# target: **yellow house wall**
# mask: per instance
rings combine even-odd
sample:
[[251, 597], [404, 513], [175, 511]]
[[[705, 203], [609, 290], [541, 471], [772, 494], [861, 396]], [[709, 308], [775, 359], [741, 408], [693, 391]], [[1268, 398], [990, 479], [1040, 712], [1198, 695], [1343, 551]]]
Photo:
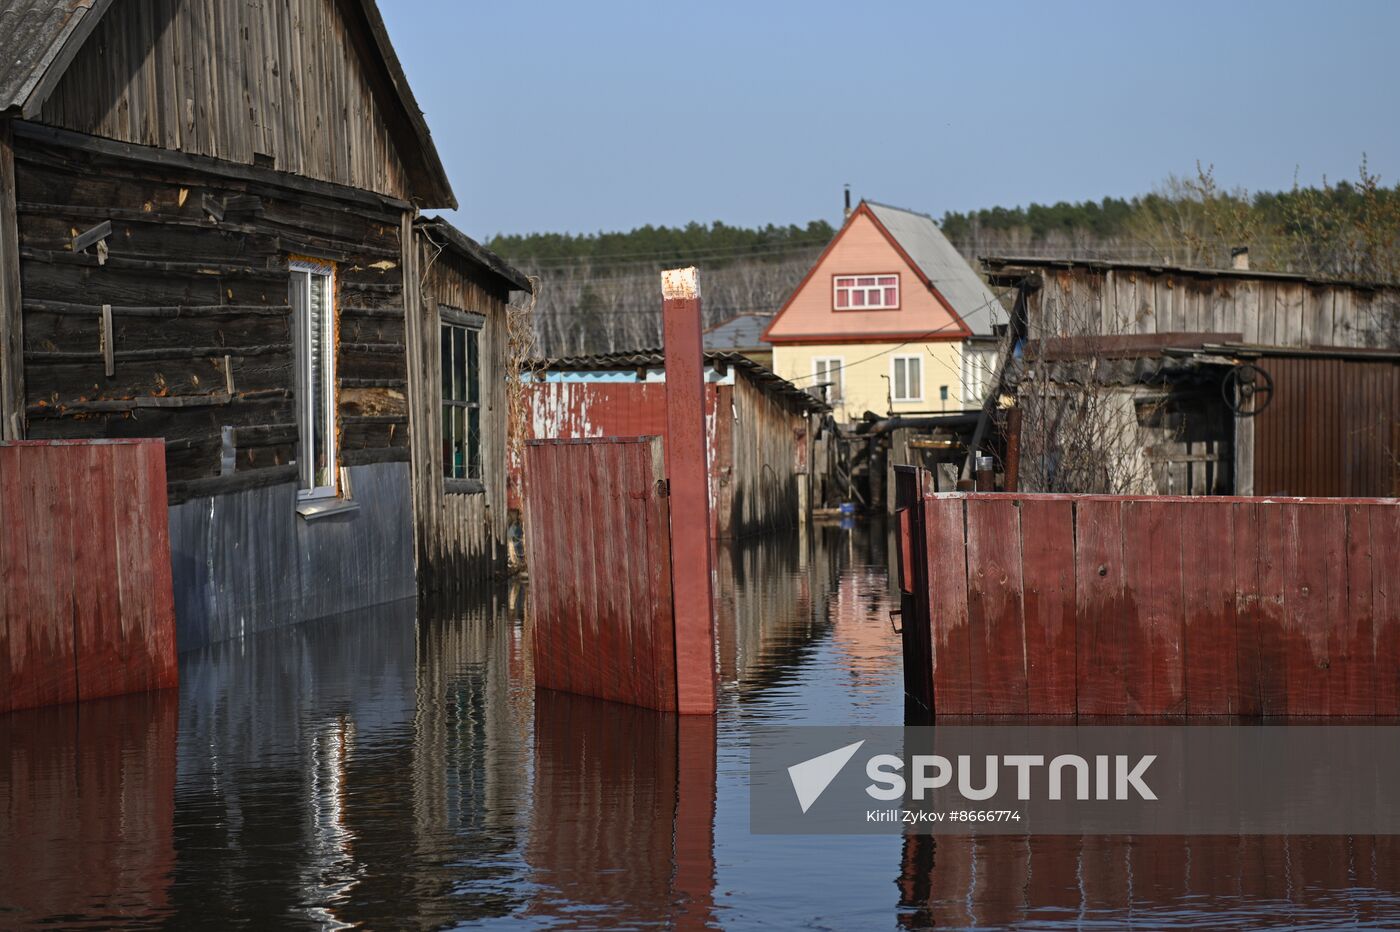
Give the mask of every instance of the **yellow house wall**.
[[[800, 345], [775, 345], [773, 351], [773, 371], [805, 389], [815, 384], [813, 361], [818, 358], [840, 358], [843, 366], [843, 399], [832, 405], [837, 420], [856, 420], [867, 410], [879, 414], [919, 411], [957, 411], [963, 409], [962, 388], [962, 342], [914, 343], [909, 344], [853, 343]], [[922, 400], [891, 404], [889, 400], [890, 381], [893, 377], [892, 360], [898, 356], [919, 356], [923, 369]], [[948, 387], [947, 402], [940, 399], [940, 386]]]

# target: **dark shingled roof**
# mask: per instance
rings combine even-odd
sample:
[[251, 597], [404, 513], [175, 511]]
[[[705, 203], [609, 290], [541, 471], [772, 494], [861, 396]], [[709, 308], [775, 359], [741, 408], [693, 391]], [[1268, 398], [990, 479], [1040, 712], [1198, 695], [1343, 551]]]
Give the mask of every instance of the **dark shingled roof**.
[[533, 284], [528, 277], [490, 249], [480, 244], [443, 218], [433, 217], [420, 220], [416, 223], [432, 238], [440, 241], [475, 264], [503, 279], [514, 289], [533, 293]]
[[[104, 14], [111, 8], [112, 0], [0, 0], [0, 117], [34, 118]], [[339, 4], [354, 35], [366, 36], [370, 70], [377, 69], [391, 100], [385, 101], [385, 115], [392, 137], [412, 140], [414, 145], [399, 144], [420, 206], [456, 209], [457, 203], [423, 115], [413, 95], [374, 0], [359, 0], [350, 4]]]
[[[527, 371], [616, 371], [664, 367], [664, 349], [641, 349], [632, 351], [548, 358], [526, 362], [522, 368]], [[830, 412], [830, 407], [817, 398], [763, 366], [740, 354], [729, 352], [704, 352], [705, 362], [711, 366], [726, 365], [743, 372], [764, 391], [791, 403], [802, 411], [820, 413]]]

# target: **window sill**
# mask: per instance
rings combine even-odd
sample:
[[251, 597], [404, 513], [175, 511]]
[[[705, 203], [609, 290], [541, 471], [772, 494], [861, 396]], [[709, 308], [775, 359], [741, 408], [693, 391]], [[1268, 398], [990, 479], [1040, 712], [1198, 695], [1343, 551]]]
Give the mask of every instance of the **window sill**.
[[448, 494], [480, 494], [485, 492], [484, 484], [481, 480], [463, 479], [444, 479], [444, 491]]
[[360, 510], [360, 504], [354, 500], [342, 498], [325, 497], [299, 500], [296, 506], [297, 513], [306, 521], [311, 521], [331, 516], [353, 512]]

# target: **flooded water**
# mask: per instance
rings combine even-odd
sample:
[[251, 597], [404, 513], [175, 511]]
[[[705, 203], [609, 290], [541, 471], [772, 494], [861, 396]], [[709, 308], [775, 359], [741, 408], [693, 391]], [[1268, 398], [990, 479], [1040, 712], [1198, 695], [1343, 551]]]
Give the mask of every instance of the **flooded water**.
[[904, 715], [898, 638], [890, 628], [889, 553], [883, 532], [821, 527], [806, 541], [769, 538], [725, 547], [718, 555], [722, 706], [716, 719], [683, 719], [533, 689], [525, 590], [494, 592], [467, 606], [405, 605], [216, 646], [183, 657], [179, 691], [0, 716], [0, 926], [428, 928], [504, 924], [529, 928], [622, 929], [679, 927], [861, 929], [1026, 927], [1051, 929], [1400, 927], [1400, 845], [1392, 838], [809, 837], [749, 834], [746, 729], [755, 723], [900, 724]]

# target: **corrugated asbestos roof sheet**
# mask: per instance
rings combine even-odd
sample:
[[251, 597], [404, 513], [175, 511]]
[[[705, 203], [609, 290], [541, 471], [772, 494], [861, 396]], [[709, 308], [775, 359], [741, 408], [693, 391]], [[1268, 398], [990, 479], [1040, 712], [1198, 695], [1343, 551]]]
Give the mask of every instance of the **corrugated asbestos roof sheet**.
[[77, 32], [80, 40], [87, 33], [78, 29], [96, 5], [99, 9], [93, 19], [99, 18], [107, 3], [100, 0], [0, 0], [0, 113], [20, 110], [48, 70], [58, 58], [68, 40]]
[[[527, 371], [600, 371], [664, 367], [664, 349], [643, 349], [633, 351], [549, 358], [526, 362], [523, 367]], [[830, 411], [829, 406], [791, 382], [779, 376], [767, 368], [738, 353], [708, 351], [704, 354], [707, 365], [727, 365], [743, 372], [763, 390], [776, 397], [786, 399], [804, 411], [822, 413]]]
[[996, 297], [928, 215], [866, 200], [866, 205], [964, 321], [974, 334], [987, 335], [992, 333], [993, 324], [1005, 322], [1007, 315]]
[[760, 337], [771, 318], [770, 314], [748, 313], [735, 316], [705, 331], [704, 336], [704, 345], [707, 350], [721, 350], [767, 348]]

